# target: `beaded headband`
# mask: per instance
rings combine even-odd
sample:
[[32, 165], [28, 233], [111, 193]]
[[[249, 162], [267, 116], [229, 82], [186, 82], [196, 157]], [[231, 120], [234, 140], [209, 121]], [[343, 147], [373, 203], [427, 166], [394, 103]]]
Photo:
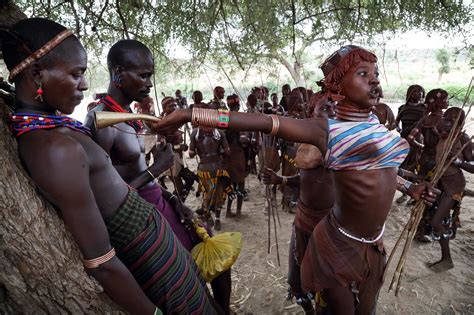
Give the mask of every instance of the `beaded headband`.
[[27, 68], [34, 62], [42, 57], [48, 53], [62, 42], [67, 38], [74, 34], [69, 30], [64, 30], [49, 41], [16, 66], [10, 71], [9, 80], [11, 83], [16, 76]]

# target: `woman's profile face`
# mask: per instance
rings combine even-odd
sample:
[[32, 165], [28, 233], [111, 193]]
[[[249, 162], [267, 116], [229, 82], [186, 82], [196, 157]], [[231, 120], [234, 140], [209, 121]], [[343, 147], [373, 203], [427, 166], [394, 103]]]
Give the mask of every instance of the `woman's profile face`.
[[41, 71], [41, 78], [43, 91], [43, 99], [49, 106], [65, 114], [71, 114], [76, 106], [84, 99], [83, 93], [88, 87], [85, 77], [85, 72], [87, 68], [87, 58], [86, 51], [76, 38], [73, 40], [69, 39], [60, 45], [66, 45], [71, 54], [63, 57], [59, 55], [57, 59], [51, 62], [49, 66]]
[[357, 65], [346, 74], [341, 84], [341, 93], [345, 96], [345, 100], [357, 107], [366, 109], [376, 105], [381, 94], [381, 89], [380, 85], [378, 68], [376, 63], [370, 62], [361, 62]]

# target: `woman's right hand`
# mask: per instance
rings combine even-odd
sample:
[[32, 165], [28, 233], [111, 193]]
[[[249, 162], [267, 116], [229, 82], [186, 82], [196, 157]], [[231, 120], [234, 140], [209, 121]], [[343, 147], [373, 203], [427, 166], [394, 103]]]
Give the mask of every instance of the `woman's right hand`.
[[191, 109], [177, 109], [170, 114], [165, 116], [161, 120], [149, 122], [147, 125], [154, 132], [161, 134], [166, 135], [174, 133], [179, 127], [188, 122], [190, 122], [192, 113]]
[[164, 172], [173, 166], [174, 158], [173, 152], [170, 144], [162, 143], [157, 145], [153, 151], [154, 162], [149, 168], [155, 177], [157, 177]]
[[282, 178], [279, 176], [272, 170], [268, 168], [266, 168], [262, 170], [261, 177], [264, 184], [267, 185], [281, 184], [282, 182]]

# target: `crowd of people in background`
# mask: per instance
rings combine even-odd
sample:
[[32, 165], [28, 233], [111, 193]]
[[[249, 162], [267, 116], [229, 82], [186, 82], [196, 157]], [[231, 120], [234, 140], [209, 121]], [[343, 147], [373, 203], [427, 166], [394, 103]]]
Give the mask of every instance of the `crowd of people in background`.
[[[90, 104], [83, 125], [69, 117], [87, 88], [84, 73], [87, 66], [87, 54], [79, 40], [61, 25], [45, 19], [27, 19], [18, 23], [2, 47], [3, 56], [17, 89], [11, 123], [12, 134], [18, 138], [20, 156], [34, 181], [49, 200], [60, 209], [64, 220], [75, 238], [84, 257], [84, 266], [101, 284], [112, 298], [130, 312], [140, 314], [230, 314], [231, 269], [225, 270], [211, 281], [212, 297], [191, 255], [192, 248], [203, 241], [193, 227], [205, 228], [210, 235], [226, 226], [220, 213], [225, 209], [225, 220], [241, 216], [245, 200], [252, 194], [245, 187], [246, 177], [255, 176], [271, 188], [274, 203], [277, 189], [281, 191], [281, 209], [295, 215], [290, 245], [288, 280], [290, 287], [288, 297], [295, 298], [307, 314], [330, 312], [368, 314], [374, 311], [385, 264], [385, 252], [382, 241], [386, 219], [396, 188], [403, 193], [397, 203], [423, 199], [428, 205], [416, 239], [422, 242], [439, 241], [442, 259], [428, 265], [438, 273], [454, 267], [448, 246], [460, 225], [459, 215], [466, 182], [462, 171], [474, 172], [471, 139], [462, 129], [466, 117], [462, 109], [448, 106], [449, 95], [444, 89], [434, 89], [425, 94], [423, 87], [414, 84], [407, 89], [405, 104], [399, 107], [397, 115], [384, 103], [374, 54], [358, 46], [344, 46], [328, 58], [321, 67], [324, 77], [315, 91], [308, 87], [282, 86], [281, 97], [264, 86], [255, 86], [245, 100], [219, 86], [214, 87], [211, 101], [205, 102], [201, 91], [193, 91], [191, 105], [180, 90], [161, 100], [160, 122], [147, 124], [134, 119], [101, 129], [94, 125], [94, 115], [100, 111], [157, 115], [156, 101], [149, 96], [154, 68], [153, 56], [147, 46], [135, 40], [120, 40], [108, 52], [109, 85], [106, 93], [96, 93], [96, 100]], [[454, 127], [457, 136], [450, 156], [458, 155], [440, 179], [436, 190], [429, 185], [448, 135]], [[203, 201], [198, 209], [190, 209], [185, 202], [192, 191]], [[191, 169], [186, 160], [197, 159], [197, 169]], [[27, 47], [31, 51], [18, 53], [20, 47]], [[31, 35], [34, 28], [41, 36]]]

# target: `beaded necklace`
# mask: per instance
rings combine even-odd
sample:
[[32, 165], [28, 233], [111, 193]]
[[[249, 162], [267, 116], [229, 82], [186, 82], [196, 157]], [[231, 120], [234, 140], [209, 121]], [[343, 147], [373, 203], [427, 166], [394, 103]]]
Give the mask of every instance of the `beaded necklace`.
[[[112, 111], [115, 112], [130, 113], [131, 111], [132, 110], [127, 111], [120, 106], [110, 95], [106, 95], [105, 97], [101, 98], [98, 104], [102, 103], [103, 104]], [[143, 129], [143, 125], [142, 122], [135, 120], [131, 120], [133, 121], [127, 121], [126, 123], [132, 127], [136, 132], [138, 132]]]
[[339, 120], [343, 120], [357, 122], [361, 122], [368, 121], [371, 111], [371, 109], [361, 109], [351, 106], [338, 104], [335, 109], [336, 117]]
[[23, 134], [33, 130], [44, 129], [51, 129], [61, 127], [66, 127], [79, 132], [91, 137], [90, 129], [82, 125], [82, 123], [72, 118], [65, 116], [44, 115], [40, 114], [28, 113], [16, 113], [11, 115], [9, 121], [10, 127], [12, 132], [15, 137], [19, 137]]

